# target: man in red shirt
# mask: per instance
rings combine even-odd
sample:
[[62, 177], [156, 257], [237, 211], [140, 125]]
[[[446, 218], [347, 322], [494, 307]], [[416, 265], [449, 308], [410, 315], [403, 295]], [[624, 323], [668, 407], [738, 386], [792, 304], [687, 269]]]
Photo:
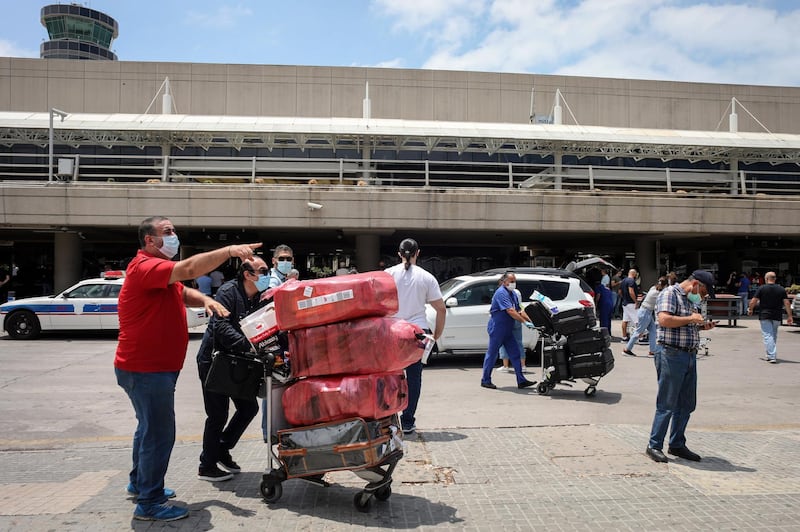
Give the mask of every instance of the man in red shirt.
[[204, 306], [207, 313], [225, 317], [230, 313], [224, 306], [195, 289], [184, 286], [181, 281], [191, 280], [215, 268], [231, 258], [250, 259], [260, 244], [233, 245], [193, 256], [177, 262], [171, 260], [178, 252], [180, 244], [173, 223], [166, 217], [150, 217], [141, 222], [138, 232], [140, 249], [127, 268], [125, 281], [119, 295], [118, 308], [120, 331], [114, 366], [118, 384], [125, 390], [133, 405], [138, 423], [133, 440], [133, 467], [129, 475], [128, 493], [138, 496], [133, 518], [143, 520], [170, 521], [187, 517], [187, 508], [166, 504], [167, 499], [175, 496], [175, 491], [164, 488], [164, 480], [175, 439], [174, 392], [178, 376], [184, 362], [189, 339], [185, 306]]

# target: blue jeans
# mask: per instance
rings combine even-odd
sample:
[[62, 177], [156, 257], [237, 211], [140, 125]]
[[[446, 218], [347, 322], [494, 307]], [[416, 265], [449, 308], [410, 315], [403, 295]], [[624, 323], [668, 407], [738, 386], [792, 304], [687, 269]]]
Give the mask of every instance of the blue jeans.
[[657, 325], [654, 318], [654, 311], [651, 309], [640, 308], [637, 313], [637, 325], [628, 342], [627, 341], [626, 350], [631, 351], [639, 336], [646, 331], [648, 332], [649, 351], [654, 354], [656, 350], [656, 331]]
[[749, 296], [748, 292], [741, 292], [736, 295], [741, 299], [739, 304], [740, 308], [740, 315], [744, 316], [748, 315], [747, 314], [749, 303]]
[[157, 504], [163, 504], [167, 499], [164, 493], [164, 481], [176, 435], [174, 405], [174, 393], [179, 372], [157, 372], [153, 373], [131, 372], [115, 368], [117, 382], [125, 391], [133, 406], [138, 423], [134, 436], [132, 454], [133, 467], [129, 474], [129, 480], [139, 493], [137, 501], [144, 509]]
[[671, 421], [672, 427], [669, 442], [670, 448], [680, 448], [685, 446], [685, 432], [691, 413], [695, 410], [697, 378], [696, 367], [696, 353], [680, 350], [666, 346], [660, 346], [660, 353], [655, 359], [657, 365], [658, 387], [656, 410], [650, 436], [649, 447], [656, 449], [662, 449], [667, 430]]
[[415, 426], [415, 415], [421, 393], [422, 377], [423, 365], [421, 361], [418, 361], [405, 368], [405, 372], [408, 386], [408, 405], [401, 415], [401, 424], [403, 429], [408, 430]]
[[773, 360], [777, 358], [777, 338], [778, 330], [781, 324], [781, 320], [765, 320], [761, 319], [760, 323], [763, 339], [766, 350], [766, 355], [768, 359]]

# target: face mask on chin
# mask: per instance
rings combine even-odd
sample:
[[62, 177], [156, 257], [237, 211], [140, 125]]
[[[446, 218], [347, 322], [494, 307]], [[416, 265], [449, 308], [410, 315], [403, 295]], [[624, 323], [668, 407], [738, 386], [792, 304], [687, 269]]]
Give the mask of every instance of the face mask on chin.
[[162, 236], [162, 246], [157, 249], [165, 256], [170, 259], [174, 257], [178, 252], [180, 245], [179, 237], [175, 234], [170, 234], [172, 235]]

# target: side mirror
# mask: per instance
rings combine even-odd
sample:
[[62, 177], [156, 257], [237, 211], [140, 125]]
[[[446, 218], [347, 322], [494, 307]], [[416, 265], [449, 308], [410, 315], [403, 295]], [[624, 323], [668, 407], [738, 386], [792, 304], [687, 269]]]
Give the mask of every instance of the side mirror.
[[454, 297], [449, 297], [445, 302], [445, 306], [448, 307], [457, 307], [458, 305], [458, 300]]

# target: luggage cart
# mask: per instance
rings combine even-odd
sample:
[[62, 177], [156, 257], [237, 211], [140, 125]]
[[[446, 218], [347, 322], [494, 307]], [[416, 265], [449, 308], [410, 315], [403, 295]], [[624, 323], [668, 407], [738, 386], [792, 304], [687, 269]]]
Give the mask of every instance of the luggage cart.
[[[391, 495], [392, 474], [403, 454], [402, 432], [398, 414], [377, 420], [367, 420], [356, 418], [302, 427], [286, 428], [275, 430], [272, 407], [266, 414], [266, 430], [269, 437], [268, 467], [261, 480], [260, 491], [265, 503], [275, 503], [283, 496], [283, 481], [295, 478], [303, 480], [325, 487], [331, 485], [323, 479], [326, 472], [350, 470], [368, 483], [363, 489], [355, 494], [353, 501], [355, 508], [361, 512], [368, 512], [374, 499], [385, 502]], [[276, 357], [274, 351], [263, 355], [265, 370], [264, 381], [266, 397], [273, 398], [273, 385]]]
[[[582, 353], [572, 356], [567, 347], [568, 337], [559, 333], [554, 326], [549, 310], [537, 300], [526, 307], [525, 311], [540, 334], [541, 378], [535, 389], [541, 395], [549, 395], [556, 385], [563, 385], [569, 387], [579, 378], [588, 385], [583, 392], [588, 397], [594, 396], [601, 377], [613, 368], [613, 356], [608, 348], [596, 353]], [[598, 359], [605, 360], [605, 369], [598, 374], [596, 370]]]

